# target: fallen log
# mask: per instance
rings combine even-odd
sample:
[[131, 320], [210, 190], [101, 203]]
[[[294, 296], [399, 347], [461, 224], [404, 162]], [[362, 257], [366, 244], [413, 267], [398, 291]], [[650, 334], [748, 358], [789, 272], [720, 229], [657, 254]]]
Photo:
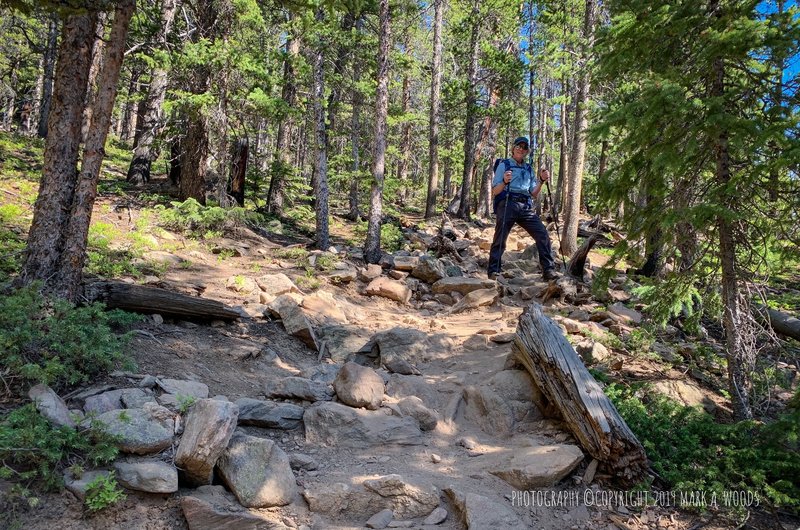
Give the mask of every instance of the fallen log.
[[800, 319], [797, 318], [777, 310], [767, 308], [766, 311], [770, 324], [774, 331], [782, 335], [793, 338], [800, 341]]
[[527, 369], [538, 387], [550, 403], [559, 409], [566, 423], [585, 450], [625, 485], [632, 485], [644, 480], [648, 471], [647, 459], [643, 447], [618, 413], [614, 406], [588, 371], [573, 348], [554, 321], [544, 315], [539, 305], [533, 302], [520, 318], [513, 347], [514, 355]]
[[177, 293], [163, 289], [120, 282], [103, 282], [89, 282], [84, 289], [85, 296], [89, 302], [102, 302], [109, 308], [116, 308], [134, 312], [149, 314], [156, 313], [164, 316], [210, 320], [214, 319], [225, 320], [233, 320], [241, 317], [239, 313], [219, 301]]

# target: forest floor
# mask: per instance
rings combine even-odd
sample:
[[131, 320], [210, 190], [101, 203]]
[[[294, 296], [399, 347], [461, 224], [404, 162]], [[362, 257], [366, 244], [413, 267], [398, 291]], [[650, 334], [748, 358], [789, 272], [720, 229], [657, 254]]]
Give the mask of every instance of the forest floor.
[[[614, 491], [614, 484], [601, 473], [584, 483], [584, 474], [592, 458], [588, 455], [557, 484], [540, 490], [580, 502], [524, 501], [515, 488], [493, 474], [509, 457], [527, 448], [575, 446], [577, 442], [561, 422], [538, 417], [514, 423], [513, 433], [497, 434], [461, 398], [466, 389], [479, 388], [504, 369], [512, 347], [508, 341], [492, 342], [490, 338], [514, 331], [523, 308], [538, 299], [524, 300], [523, 286], [542, 286], [537, 269], [504, 280], [503, 296], [493, 305], [450, 315], [447, 304], [415, 298], [407, 305], [363, 293], [368, 282], [359, 278], [344, 284], [330, 283], [328, 274], [309, 267], [308, 254], [287, 252], [287, 248], [304, 248], [311, 240], [291, 232], [271, 239], [242, 226], [201, 239], [155, 226], [149, 205], [153, 197], [169, 190], [166, 181], [156, 179], [143, 191], [120, 187], [109, 180], [94, 209], [95, 236], [109, 240], [100, 245], [120, 273], [118, 279], [219, 300], [255, 316], [231, 322], [194, 322], [148, 317], [139, 324], [126, 352], [136, 363], [137, 373], [206, 383], [210, 396], [264, 399], [264, 384], [270, 379], [297, 375], [334, 360], [315, 351], [285, 331], [282, 322], [266, 315], [255, 279], [280, 272], [290, 277], [305, 295], [326, 290], [349, 323], [361, 329], [365, 337], [400, 326], [437, 337], [424, 360], [415, 364], [422, 375], [394, 379], [394, 394], [416, 395], [441, 416], [436, 429], [425, 432], [420, 445], [379, 444], [356, 449], [307, 443], [303, 426], [290, 430], [242, 427], [250, 435], [270, 438], [287, 453], [303, 453], [317, 462], [317, 470], [295, 470], [299, 490], [293, 503], [279, 508], [251, 509], [250, 513], [291, 528], [363, 528], [366, 519], [347, 510], [337, 514], [312, 512], [301, 491], [330, 491], [340, 482], [355, 488], [365, 480], [389, 474], [400, 474], [406, 482], [486, 497], [489, 508], [506, 518], [508, 527], [554, 530], [577, 529], [724, 529], [734, 525], [725, 513], [672, 506], [634, 507], [602, 505], [603, 493]], [[664, 382], [676, 389], [673, 396], [724, 417], [730, 413], [727, 399], [717, 390], [722, 371], [689, 369], [680, 357], [703, 346], [716, 352], [722, 346], [713, 333], [701, 345], [676, 334], [660, 336], [642, 352], [609, 345], [607, 358], [598, 364], [613, 380]], [[183, 486], [177, 494], [149, 494], [126, 490], [127, 498], [98, 514], [89, 514], [71, 492], [43, 495], [39, 506], [22, 514], [18, 522], [24, 529], [77, 528], [164, 529], [188, 528], [179, 500], [194, 490]], [[355, 227], [338, 216], [332, 224], [332, 244], [340, 250], [337, 261], [356, 271], [365, 265], [345, 252]], [[544, 302], [545, 313], [560, 320], [578, 310], [590, 312], [606, 309], [609, 301], [591, 300], [577, 307], [556, 298]], [[746, 528], [800, 529], [800, 519], [752, 510]], [[465, 529], [451, 496], [442, 495], [442, 505], [450, 514], [442, 524], [423, 526], [422, 517], [409, 519], [409, 528]], [[122, 265], [133, 242], [144, 239], [149, 249], [142, 255], [150, 269], [133, 275]], [[6, 196], [15, 199], [32, 191], [29, 181], [3, 180], [0, 184]], [[90, 386], [135, 387], [139, 378], [118, 372]], [[460, 265], [466, 277], [486, 278], [479, 251]], [[489, 238], [493, 228], [455, 222], [456, 230], [473, 232]], [[605, 254], [592, 252], [589, 258], [593, 269], [608, 259]], [[520, 250], [533, 242], [525, 234], [517, 233]], [[122, 173], [112, 165], [105, 178], [117, 179]], [[480, 513], [474, 514], [472, 528], [481, 528]], [[620, 284], [620, 300], [631, 300]], [[594, 499], [600, 506], [586, 506], [585, 499]], [[515, 252], [508, 261], [519, 261], [521, 253]], [[29, 216], [32, 202], [22, 201]], [[678, 355], [679, 362], [664, 361]], [[143, 264], [141, 255], [132, 264]], [[628, 330], [639, 327], [627, 322]]]

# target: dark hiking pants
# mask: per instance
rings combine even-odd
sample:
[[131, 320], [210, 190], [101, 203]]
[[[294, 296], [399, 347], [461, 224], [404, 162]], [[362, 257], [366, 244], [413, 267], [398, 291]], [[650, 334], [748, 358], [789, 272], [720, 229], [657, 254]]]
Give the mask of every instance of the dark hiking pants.
[[555, 265], [553, 258], [549, 235], [539, 216], [535, 214], [530, 204], [530, 200], [515, 201], [513, 196], [511, 200], [505, 200], [499, 203], [496, 214], [496, 224], [492, 246], [490, 251], [488, 273], [499, 273], [501, 269], [501, 259], [505, 249], [508, 236], [515, 223], [520, 225], [534, 240], [538, 251], [539, 262], [543, 272], [554, 269]]

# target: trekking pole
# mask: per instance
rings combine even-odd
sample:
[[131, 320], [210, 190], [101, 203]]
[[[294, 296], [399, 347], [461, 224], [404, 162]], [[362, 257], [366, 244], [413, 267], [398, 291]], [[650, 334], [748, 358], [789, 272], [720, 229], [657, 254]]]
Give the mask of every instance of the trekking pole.
[[555, 205], [553, 201], [548, 179], [545, 183], [547, 189], [548, 197], [551, 207], [551, 211], [555, 224], [558, 238], [559, 246], [559, 250], [558, 252], [561, 257], [565, 273], [567, 269], [567, 265], [563, 255], [561, 252], [561, 248], [560, 230], [558, 222], [558, 214], [555, 209]]

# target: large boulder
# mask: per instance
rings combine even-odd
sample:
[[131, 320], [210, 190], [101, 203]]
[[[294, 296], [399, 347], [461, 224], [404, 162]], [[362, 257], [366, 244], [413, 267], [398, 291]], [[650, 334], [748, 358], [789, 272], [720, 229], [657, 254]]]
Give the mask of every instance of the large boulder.
[[178, 476], [177, 469], [172, 465], [160, 460], [148, 459], [128, 459], [115, 461], [114, 466], [118, 482], [125, 487], [134, 490], [155, 493], [172, 493], [178, 491]]
[[199, 485], [212, 483], [213, 469], [219, 457], [226, 448], [237, 424], [238, 408], [236, 404], [226, 401], [211, 399], [202, 399], [195, 403], [191, 408], [185, 419], [185, 428], [175, 458], [176, 465], [183, 470], [188, 482]]
[[463, 395], [466, 406], [465, 415], [468, 419], [476, 423], [487, 433], [505, 436], [510, 436], [525, 425], [544, 418], [538, 407], [543, 399], [540, 392], [536, 388], [527, 372], [520, 370], [504, 370], [489, 378], [486, 383], [478, 386], [469, 386], [464, 389]]
[[313, 350], [318, 350], [319, 347], [315, 332], [309, 320], [296, 300], [289, 295], [285, 294], [279, 296], [269, 303], [268, 308], [272, 315], [276, 315], [281, 319], [285, 329], [288, 333], [296, 337]]
[[304, 413], [304, 409], [297, 405], [290, 403], [271, 401], [258, 400], [249, 398], [241, 398], [235, 402], [239, 410], [238, 419], [238, 425], [253, 425], [258, 427], [284, 429], [293, 429], [299, 426]]
[[114, 410], [101, 414], [95, 418], [105, 432], [115, 437], [115, 443], [121, 452], [144, 455], [158, 453], [171, 445], [174, 433], [174, 422], [168, 410], [153, 404], [156, 408], [164, 411], [163, 415], [154, 413], [153, 409], [134, 409]]
[[348, 319], [338, 302], [331, 293], [324, 291], [318, 291], [305, 297], [300, 305], [308, 318], [317, 325], [330, 324], [348, 324]]
[[339, 371], [334, 381], [333, 386], [340, 401], [352, 407], [361, 407], [374, 410], [380, 408], [384, 393], [384, 379], [371, 369], [349, 361]]
[[383, 410], [373, 411], [352, 408], [338, 403], [328, 402], [320, 402], [306, 409], [304, 416], [306, 439], [308, 443], [342, 447], [364, 448], [374, 445], [394, 444], [405, 445], [418, 445], [423, 443], [423, 437], [416, 420], [406, 417], [389, 416]]
[[[260, 277], [255, 280], [261, 291], [273, 299], [281, 295], [292, 292], [296, 293], [300, 293], [299, 289], [289, 277], [282, 273], [278, 273], [276, 274], [271, 274]], [[267, 303], [272, 300], [267, 300]]]
[[317, 329], [317, 336], [320, 343], [325, 342], [325, 350], [333, 361], [339, 363], [343, 362], [362, 349], [369, 341], [370, 336], [364, 329], [359, 326], [353, 325], [334, 325], [324, 325]]
[[238, 431], [232, 437], [228, 446], [217, 461], [217, 467], [223, 480], [243, 506], [261, 508], [286, 505], [292, 502], [296, 493], [296, 480], [290, 466], [290, 462], [286, 453], [271, 440], [250, 436]]
[[389, 330], [378, 333], [370, 340], [372, 347], [380, 356], [380, 361], [389, 371], [409, 375], [415, 371], [407, 371], [400, 368], [404, 363], [412, 365], [429, 359], [431, 346], [428, 339], [428, 335], [421, 331], [411, 328], [396, 327]]
[[398, 401], [397, 406], [403, 415], [410, 416], [417, 420], [422, 431], [429, 431], [435, 429], [439, 420], [439, 415], [434, 411], [425, 406], [423, 400], [416, 396], [407, 396]]
[[42, 384], [38, 384], [31, 388], [28, 394], [39, 412], [44, 417], [52, 424], [57, 427], [65, 426], [74, 428], [76, 424], [72, 418], [70, 412], [65, 403], [50, 387]]
[[424, 256], [420, 258], [419, 262], [411, 271], [411, 276], [418, 278], [427, 283], [432, 284], [446, 277], [447, 276], [443, 265], [439, 260], [428, 256]]

